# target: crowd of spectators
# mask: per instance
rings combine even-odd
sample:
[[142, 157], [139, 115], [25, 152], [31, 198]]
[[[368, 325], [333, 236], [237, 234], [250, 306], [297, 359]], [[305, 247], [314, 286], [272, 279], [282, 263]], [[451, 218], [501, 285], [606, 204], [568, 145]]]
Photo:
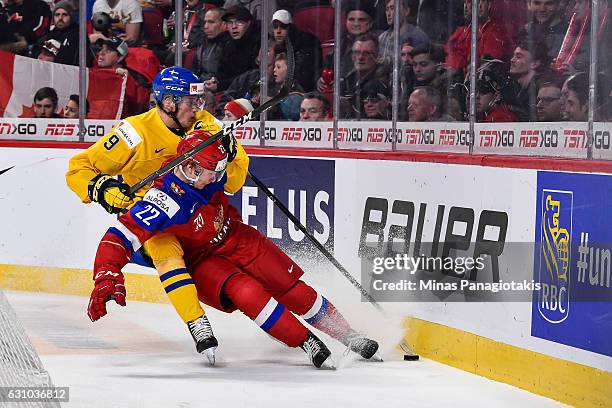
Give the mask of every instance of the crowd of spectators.
[[[266, 54], [267, 96], [279, 90], [287, 73], [286, 37], [291, 40], [295, 59], [295, 80], [289, 99], [268, 113], [268, 120], [329, 120], [332, 116], [334, 81], [339, 81], [339, 119], [360, 120], [391, 120], [394, 60], [399, 70], [398, 111], [401, 121], [468, 121], [472, 18], [472, 0], [341, 0], [341, 38], [329, 38], [329, 30], [318, 17], [334, 9], [334, 0], [268, 0], [271, 19], [263, 21], [263, 0], [185, 0], [182, 53], [185, 67], [192, 69], [205, 83], [207, 108], [221, 119], [262, 102], [260, 65]], [[600, 1], [598, 31], [591, 33], [590, 0], [479, 0], [477, 9], [476, 80], [476, 121], [485, 122], [587, 120], [591, 41], [595, 42], [598, 53], [596, 120], [612, 120], [610, 76], [612, 65], [612, 24], [608, 20], [608, 0]], [[94, 70], [112, 70], [119, 77], [128, 77], [123, 115], [137, 114], [150, 108], [151, 72], [173, 64], [177, 49], [172, 32], [175, 28], [174, 0], [88, 0], [92, 10], [87, 29], [87, 65]], [[52, 63], [79, 65], [78, 1], [6, 0], [0, 7], [0, 49]], [[34, 97], [33, 111], [38, 118], [61, 114], [54, 89], [42, 88]], [[268, 54], [261, 52], [261, 29], [268, 31]], [[395, 7], [399, 7], [399, 29], [394, 28]], [[339, 72], [335, 72], [334, 49], [339, 53]], [[395, 59], [396, 31], [399, 35], [399, 53]], [[67, 118], [73, 110], [67, 106], [63, 114]]]

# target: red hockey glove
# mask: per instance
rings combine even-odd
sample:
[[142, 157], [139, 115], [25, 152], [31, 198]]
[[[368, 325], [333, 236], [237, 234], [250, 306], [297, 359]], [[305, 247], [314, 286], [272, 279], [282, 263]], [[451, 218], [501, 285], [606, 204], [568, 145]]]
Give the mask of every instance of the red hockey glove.
[[122, 306], [126, 306], [126, 292], [124, 284], [124, 277], [122, 272], [114, 272], [105, 270], [101, 270], [94, 275], [95, 286], [91, 294], [90, 300], [87, 313], [92, 322], [97, 320], [107, 314], [106, 306], [106, 302], [112, 299], [118, 304]]

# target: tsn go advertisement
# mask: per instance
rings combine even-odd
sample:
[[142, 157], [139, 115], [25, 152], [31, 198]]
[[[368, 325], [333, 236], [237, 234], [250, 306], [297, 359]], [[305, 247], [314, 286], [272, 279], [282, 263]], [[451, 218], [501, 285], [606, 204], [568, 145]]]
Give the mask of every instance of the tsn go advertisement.
[[[503, 123], [489, 124], [479, 123], [475, 125], [475, 136], [470, 135], [469, 124], [464, 122], [432, 123], [398, 122], [394, 136], [392, 123], [388, 121], [338, 121], [337, 137], [338, 148], [346, 149], [390, 151], [395, 138], [397, 151], [422, 151], [460, 153], [468, 153], [470, 144], [474, 146], [474, 154], [491, 154], [585, 158], [591, 145], [594, 159], [612, 159], [612, 123], [594, 123], [593, 138], [588, 137], [587, 123], [569, 122], [547, 123]], [[258, 122], [249, 122], [235, 131], [235, 136], [246, 146], [260, 146], [263, 138], [264, 146], [302, 148], [334, 148], [334, 130], [332, 122], [285, 122], [267, 121], [263, 130]], [[79, 141], [78, 121], [65, 119], [44, 119], [0, 118], [0, 139], [25, 140]], [[109, 131], [116, 121], [87, 119], [85, 123], [85, 141], [93, 142]]]

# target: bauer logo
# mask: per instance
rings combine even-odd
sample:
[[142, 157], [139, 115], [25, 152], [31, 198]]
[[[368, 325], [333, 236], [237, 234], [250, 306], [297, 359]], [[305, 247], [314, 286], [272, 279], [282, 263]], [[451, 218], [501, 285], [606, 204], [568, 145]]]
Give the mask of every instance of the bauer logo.
[[573, 200], [573, 193], [569, 191], [560, 191], [543, 189], [541, 197], [541, 224], [539, 234], [539, 257], [536, 266], [536, 278], [541, 284], [541, 289], [538, 293], [538, 310], [542, 317], [550, 323], [560, 323], [568, 317], [570, 306], [570, 276]]

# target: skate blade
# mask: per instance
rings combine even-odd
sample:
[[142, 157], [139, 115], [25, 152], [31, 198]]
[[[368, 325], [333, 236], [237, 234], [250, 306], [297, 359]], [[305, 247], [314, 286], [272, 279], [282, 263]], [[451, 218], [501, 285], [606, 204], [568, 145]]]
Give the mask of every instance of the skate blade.
[[382, 362], [384, 361], [381, 355], [377, 352], [371, 358], [365, 361], [376, 362]]
[[216, 361], [215, 354], [216, 347], [212, 347], [202, 351], [201, 355], [202, 353], [206, 358], [211, 366], [214, 366]]
[[330, 355], [322, 364], [321, 367], [318, 368], [321, 370], [337, 370], [337, 366], [335, 362]]

